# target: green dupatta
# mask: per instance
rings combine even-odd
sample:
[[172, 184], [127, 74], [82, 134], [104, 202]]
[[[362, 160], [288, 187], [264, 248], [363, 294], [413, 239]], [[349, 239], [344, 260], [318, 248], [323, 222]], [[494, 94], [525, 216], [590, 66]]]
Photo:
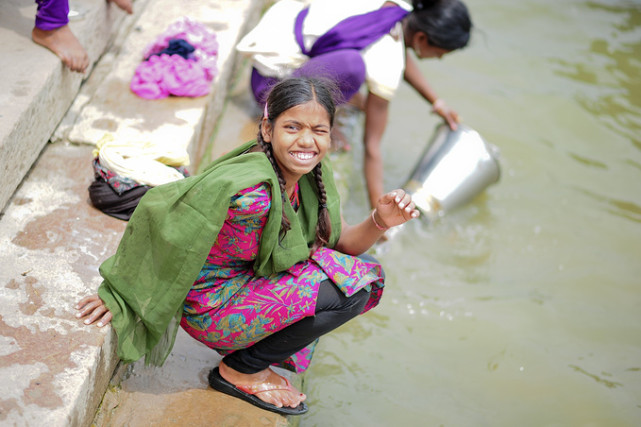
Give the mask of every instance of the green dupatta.
[[[318, 214], [317, 188], [312, 173], [305, 175], [299, 181], [301, 204], [297, 213], [288, 202], [284, 207], [292, 227], [279, 244], [279, 236], [283, 205], [277, 177], [267, 157], [261, 152], [246, 152], [257, 143], [253, 141], [241, 146], [212, 163], [202, 174], [153, 188], [141, 200], [126, 228], [116, 253], [100, 266], [100, 273], [104, 280], [97, 292], [113, 316], [112, 325], [118, 335], [118, 355], [124, 362], [133, 362], [145, 356], [147, 364], [162, 365], [172, 348], [180, 321], [185, 297], [199, 274], [225, 220], [231, 197], [244, 189], [265, 181], [270, 186], [272, 194], [271, 208], [263, 232], [257, 257], [253, 267], [257, 276], [266, 276], [286, 270], [296, 263], [308, 258], [310, 247], [314, 240]], [[339, 198], [329, 163], [325, 160], [321, 163], [332, 227], [330, 246], [334, 246], [340, 237], [341, 226]]]

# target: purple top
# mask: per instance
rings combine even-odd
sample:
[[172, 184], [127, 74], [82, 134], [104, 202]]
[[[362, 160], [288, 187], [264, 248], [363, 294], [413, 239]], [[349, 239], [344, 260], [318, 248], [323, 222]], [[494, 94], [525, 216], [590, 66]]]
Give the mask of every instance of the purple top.
[[383, 7], [374, 11], [359, 15], [352, 16], [341, 21], [317, 39], [311, 49], [307, 50], [304, 45], [302, 30], [304, 20], [310, 8], [303, 9], [298, 15], [296, 19], [294, 31], [296, 39], [303, 53], [311, 58], [329, 52], [341, 49], [352, 49], [361, 50], [379, 39], [390, 31], [394, 25], [405, 17], [409, 12], [399, 6]]

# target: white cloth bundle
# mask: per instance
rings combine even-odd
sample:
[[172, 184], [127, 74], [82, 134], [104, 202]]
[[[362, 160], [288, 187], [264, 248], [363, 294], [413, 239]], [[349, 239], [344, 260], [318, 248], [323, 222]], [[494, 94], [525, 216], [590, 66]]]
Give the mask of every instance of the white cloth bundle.
[[130, 178], [141, 184], [153, 187], [185, 178], [175, 167], [189, 165], [189, 156], [184, 148], [175, 146], [168, 142], [161, 143], [121, 141], [115, 140], [111, 134], [106, 134], [97, 144], [93, 154], [98, 157], [101, 165], [115, 173], [121, 176]]

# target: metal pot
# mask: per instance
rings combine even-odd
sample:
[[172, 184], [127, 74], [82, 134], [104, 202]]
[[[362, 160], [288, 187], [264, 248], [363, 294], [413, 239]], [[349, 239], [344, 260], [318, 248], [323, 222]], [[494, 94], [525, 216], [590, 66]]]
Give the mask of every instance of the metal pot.
[[474, 130], [464, 125], [459, 124], [456, 131], [452, 131], [446, 124], [442, 124], [437, 127], [435, 134], [423, 153], [419, 162], [414, 169], [404, 187], [406, 191], [410, 193], [419, 210], [432, 221], [444, 213], [467, 203], [483, 191], [490, 185], [498, 181], [500, 176], [500, 168], [498, 160], [499, 152], [498, 148], [488, 143]]

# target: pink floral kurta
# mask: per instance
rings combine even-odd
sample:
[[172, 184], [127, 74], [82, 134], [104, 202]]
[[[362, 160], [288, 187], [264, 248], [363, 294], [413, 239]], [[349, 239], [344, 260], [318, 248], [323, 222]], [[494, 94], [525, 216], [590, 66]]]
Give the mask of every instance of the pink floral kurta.
[[[227, 218], [196, 281], [186, 297], [181, 325], [190, 335], [223, 354], [248, 347], [265, 337], [305, 317], [314, 315], [317, 296], [320, 282], [329, 278], [349, 297], [362, 288], [370, 290], [370, 299], [363, 311], [367, 311], [377, 305], [384, 289], [380, 265], [364, 261], [328, 248], [321, 248], [313, 254], [312, 258], [298, 263], [287, 270], [268, 277], [255, 277], [252, 266], [258, 252], [262, 229], [266, 222], [271, 202], [268, 186], [260, 184], [237, 193], [231, 200]], [[283, 364], [296, 372], [303, 372], [309, 365], [313, 350], [312, 345], [294, 355]]]

